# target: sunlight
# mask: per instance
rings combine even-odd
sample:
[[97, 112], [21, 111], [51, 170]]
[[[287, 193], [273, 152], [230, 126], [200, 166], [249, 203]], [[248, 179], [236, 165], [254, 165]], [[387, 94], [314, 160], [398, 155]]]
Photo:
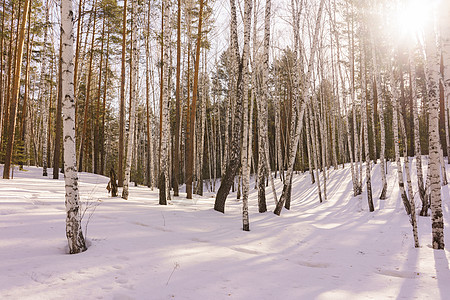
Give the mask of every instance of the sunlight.
[[416, 36], [422, 32], [426, 25], [433, 21], [433, 9], [441, 0], [410, 0], [402, 2], [397, 9], [397, 27], [399, 32], [402, 36], [406, 35], [414, 39]]

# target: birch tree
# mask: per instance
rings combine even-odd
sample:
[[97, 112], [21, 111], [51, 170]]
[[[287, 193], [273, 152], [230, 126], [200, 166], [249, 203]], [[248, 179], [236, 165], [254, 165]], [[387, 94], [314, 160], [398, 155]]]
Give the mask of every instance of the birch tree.
[[432, 241], [433, 249], [444, 249], [444, 229], [442, 205], [440, 179], [440, 151], [439, 128], [439, 88], [440, 56], [437, 50], [436, 35], [430, 23], [425, 30], [425, 40], [426, 60], [427, 70], [426, 79], [428, 91], [429, 111], [430, 118], [429, 131], [429, 167], [430, 181], [431, 203]]
[[409, 201], [411, 207], [410, 222], [412, 227], [414, 242], [415, 247], [418, 248], [419, 246], [418, 232], [416, 215], [414, 198], [412, 186], [410, 169], [409, 166], [409, 158], [407, 154], [408, 153], [407, 146], [407, 138], [405, 126], [404, 122], [404, 118], [400, 118], [400, 125], [402, 138], [404, 146], [403, 149], [403, 153], [404, 159], [405, 169], [407, 180], [407, 186]]
[[122, 198], [126, 200], [128, 199], [129, 191], [129, 185], [131, 169], [132, 159], [132, 152], [134, 148], [135, 117], [136, 105], [138, 97], [138, 88], [137, 84], [138, 76], [139, 52], [137, 40], [138, 40], [137, 19], [138, 21], [137, 8], [137, 0], [133, 0], [132, 3], [132, 35], [131, 33], [132, 41], [131, 58], [132, 60], [131, 65], [132, 69], [131, 78], [130, 109], [129, 116], [129, 126], [127, 148], [127, 155], [125, 163], [125, 176], [123, 184]]
[[378, 107], [377, 107], [380, 124], [381, 145], [380, 152], [380, 173], [382, 181], [382, 189], [379, 198], [381, 200], [385, 200], [387, 191], [386, 168], [385, 152], [386, 144], [386, 134], [384, 116], [384, 99], [382, 94], [381, 85], [381, 79], [380, 72], [378, 66], [378, 61], [375, 44], [376, 44], [374, 35], [373, 34], [371, 28], [369, 28], [369, 31], [371, 39], [372, 61], [373, 71], [373, 76], [374, 76]]
[[[243, 95], [242, 70], [243, 68], [242, 61], [239, 52], [237, 28], [237, 21], [235, 0], [230, 0], [231, 13], [230, 26], [230, 33], [231, 71], [232, 74], [229, 76], [233, 76], [237, 79], [231, 92], [235, 94], [235, 101], [236, 101], [234, 109], [234, 122], [231, 124], [233, 127], [231, 139], [231, 147], [224, 176], [222, 177], [222, 181], [216, 196], [214, 208], [217, 211], [224, 213], [226, 199], [229, 193], [231, 187], [234, 181], [234, 178], [240, 168], [241, 162], [241, 129], [242, 125]], [[244, 40], [244, 45], [250, 41]]]
[[161, 116], [160, 120], [161, 131], [160, 152], [161, 150], [160, 159], [159, 182], [159, 205], [167, 205], [167, 201], [170, 197], [169, 192], [169, 183], [168, 185], [169, 173], [168, 155], [169, 147], [169, 96], [169, 71], [170, 63], [169, 59], [170, 27], [169, 19], [170, 13], [170, 0], [164, 0], [163, 3], [163, 47], [162, 78], [163, 86], [162, 91]]
[[418, 104], [416, 82], [416, 67], [414, 63], [413, 53], [410, 47], [408, 55], [408, 61], [410, 73], [411, 96], [413, 103], [413, 115], [414, 137], [414, 143], [416, 163], [416, 168], [418, 184], [418, 190], [420, 198], [422, 202], [422, 208], [420, 212], [420, 216], [426, 216], [428, 213], [428, 206], [426, 198], [425, 188], [423, 178], [421, 145], [420, 140], [419, 118], [418, 111]]
[[62, 80], [63, 104], [63, 121], [64, 151], [65, 189], [66, 223], [66, 233], [70, 254], [74, 254], [82, 252], [87, 249], [81, 226], [81, 219], [79, 199], [78, 180], [76, 165], [75, 140], [75, 105], [73, 79], [74, 57], [73, 44], [74, 40], [73, 29], [73, 12], [71, 0], [62, 0], [61, 5], [61, 29], [63, 50], [62, 51], [62, 64], [63, 76]]
[[[366, 87], [367, 89], [366, 82], [366, 77], [365, 66], [361, 66], [361, 70], [363, 74], [361, 74], [362, 82], [362, 118], [363, 126], [362, 130], [364, 131], [364, 138], [366, 170], [366, 182], [367, 196], [369, 208], [369, 211], [372, 212], [374, 211], [374, 206], [372, 196], [371, 173], [370, 157], [369, 146], [368, 127], [367, 104]], [[361, 60], [364, 65], [366, 63], [365, 58], [365, 47], [363, 46], [361, 50], [361, 56], [362, 56]], [[363, 45], [365, 44], [363, 41]]]
[[124, 135], [125, 127], [124, 129], [125, 121], [125, 87], [126, 65], [126, 49], [127, 17], [127, 0], [124, 0], [123, 5], [122, 31], [121, 68], [120, 94], [119, 111], [119, 127], [118, 160], [118, 185], [119, 187], [123, 186], [123, 167], [124, 145]]
[[[243, 62], [243, 133], [242, 160], [243, 188], [242, 187], [243, 195], [243, 231], [250, 231], [249, 223], [248, 208], [248, 197], [249, 187], [250, 167], [251, 143], [251, 121], [249, 125], [249, 113], [248, 105], [249, 99], [248, 86], [249, 76], [248, 67], [249, 45], [248, 41], [244, 46], [242, 58]], [[245, 0], [244, 17], [244, 40], [249, 41], [250, 39], [251, 13], [252, 7], [252, 0]], [[250, 114], [252, 114], [251, 109]]]
[[309, 61], [308, 62], [308, 68], [306, 74], [302, 78], [302, 87], [305, 89], [302, 94], [303, 96], [303, 102], [300, 110], [298, 114], [298, 119], [293, 132], [294, 134], [291, 138], [291, 143], [289, 147], [289, 155], [288, 168], [286, 174], [286, 178], [283, 187], [283, 191], [274, 211], [275, 214], [280, 215], [282, 208], [288, 197], [290, 197], [290, 193], [292, 182], [292, 178], [296, 154], [301, 133], [303, 126], [303, 118], [309, 95], [308, 91], [311, 89], [310, 84], [311, 75], [314, 62], [314, 58], [318, 47], [318, 39], [323, 7], [325, 1], [321, 0], [319, 6], [316, 20]]
[[403, 167], [401, 163], [400, 156], [400, 145], [398, 121], [398, 98], [399, 98], [396, 84], [397, 78], [392, 66], [390, 71], [391, 87], [391, 91], [393, 99], [393, 124], [394, 140], [395, 158], [397, 166], [398, 183], [399, 185], [400, 195], [405, 208], [407, 214], [410, 215], [411, 213], [411, 207], [404, 187], [403, 172]]

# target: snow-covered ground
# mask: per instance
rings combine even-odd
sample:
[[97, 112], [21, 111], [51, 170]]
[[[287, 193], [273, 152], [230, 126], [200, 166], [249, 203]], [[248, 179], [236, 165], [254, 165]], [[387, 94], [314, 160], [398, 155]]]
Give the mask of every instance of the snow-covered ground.
[[[309, 173], [294, 175], [291, 211], [283, 210], [280, 218], [272, 213], [274, 206], [271, 190], [267, 188], [268, 213], [257, 213], [257, 192], [251, 183], [250, 206], [250, 232], [242, 232], [241, 202], [236, 200], [236, 193], [229, 195], [224, 215], [213, 210], [214, 194], [209, 193], [191, 200], [186, 200], [183, 193], [166, 206], [158, 206], [158, 193], [145, 187], [131, 187], [129, 200], [108, 197], [106, 189], [108, 178], [80, 172], [81, 199], [91, 207], [85, 212], [83, 229], [90, 245], [86, 252], [76, 255], [66, 255], [64, 192], [64, 181], [50, 178], [43, 178], [41, 168], [27, 167], [27, 171], [15, 171], [13, 180], [0, 180], [0, 299], [278, 299], [450, 299], [450, 229], [450, 198], [447, 185], [442, 188], [446, 251], [431, 250], [431, 226], [429, 217], [419, 217], [420, 248], [414, 249], [410, 223], [399, 198], [395, 164], [388, 168], [388, 200], [381, 201], [377, 198], [380, 188], [379, 166], [374, 167], [373, 189], [376, 212], [368, 212], [365, 190], [362, 196], [352, 197], [351, 177], [349, 168], [331, 171], [327, 186], [327, 202], [319, 203], [316, 184], [311, 185]], [[282, 187], [280, 180], [275, 179], [279, 195]]]

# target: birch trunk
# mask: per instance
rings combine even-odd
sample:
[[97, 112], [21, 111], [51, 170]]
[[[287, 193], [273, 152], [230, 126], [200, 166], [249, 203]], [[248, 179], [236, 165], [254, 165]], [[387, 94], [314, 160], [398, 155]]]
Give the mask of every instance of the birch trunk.
[[[243, 125], [243, 142], [241, 162], [242, 166], [243, 181], [243, 185], [242, 189], [243, 193], [243, 231], [250, 231], [249, 223], [248, 208], [249, 179], [250, 175], [250, 164], [251, 142], [251, 128], [251, 122], [249, 126], [249, 111], [248, 106], [249, 102], [248, 89], [249, 74], [248, 69], [249, 44], [248, 42], [244, 44], [243, 55]], [[244, 19], [244, 40], [249, 41], [250, 39], [251, 11], [252, 9], [252, 0], [245, 0]]]
[[[240, 58], [239, 51], [237, 29], [236, 6], [234, 0], [230, 0], [231, 12], [230, 29], [231, 43], [230, 47], [231, 51], [232, 72], [231, 76], [235, 76], [236, 80], [235, 91], [236, 95], [235, 100], [236, 100], [233, 126], [230, 156], [228, 160], [227, 167], [217, 194], [214, 207], [215, 210], [224, 213], [226, 199], [228, 195], [236, 174], [240, 167], [241, 161], [241, 136], [243, 100], [243, 94], [242, 73], [243, 65]], [[244, 45], [250, 41], [244, 39], [244, 40]]]
[[[443, 67], [443, 84], [445, 93], [444, 98], [445, 103], [447, 104], [447, 108], [450, 109], [450, 22], [449, 24], [450, 16], [450, 4], [445, 1], [444, 8], [440, 10], [441, 13], [440, 18], [441, 40], [442, 57], [444, 62]], [[447, 150], [448, 162], [450, 165], [450, 142], [447, 140]], [[446, 124], [446, 128], [449, 126]]]
[[131, 85], [130, 102], [129, 123], [129, 127], [127, 149], [127, 155], [125, 163], [125, 176], [123, 184], [122, 198], [126, 200], [128, 199], [129, 191], [129, 185], [131, 169], [132, 159], [132, 154], [134, 147], [135, 115], [136, 108], [136, 104], [138, 97], [138, 88], [137, 84], [138, 76], [139, 50], [137, 46], [138, 35], [137, 28], [137, 18], [138, 20], [137, 11], [137, 0], [132, 0], [132, 31], [131, 35], [132, 39], [131, 58], [131, 66], [132, 70], [131, 75]]
[[[366, 167], [366, 180], [367, 196], [369, 208], [369, 211], [372, 212], [374, 211], [374, 206], [372, 196], [371, 174], [370, 155], [369, 147], [368, 126], [367, 102], [366, 87], [367, 89], [366, 81], [366, 77], [365, 66], [361, 65], [361, 70], [365, 73], [361, 74], [362, 82], [362, 117], [364, 136], [365, 155]], [[363, 44], [361, 55], [362, 64], [365, 64], [365, 48]]]
[[[307, 92], [306, 92], [302, 94], [303, 96], [303, 102], [301, 108], [298, 113], [298, 119], [295, 127], [294, 136], [292, 136], [290, 140], [289, 153], [288, 169], [287, 169], [285, 182], [284, 182], [282, 194], [278, 202], [274, 211], [275, 214], [279, 215], [281, 214], [281, 210], [288, 197], [290, 197], [290, 193], [294, 166], [296, 154], [297, 149], [302, 129], [303, 129], [303, 119], [307, 101], [309, 96]], [[306, 91], [310, 89], [310, 82], [312, 70], [314, 62], [315, 54], [317, 50], [318, 39], [324, 3], [326, 1], [322, 0], [320, 2], [316, 20], [315, 25], [314, 33], [307, 72], [302, 78], [302, 86]]]
[[[373, 63], [373, 74], [375, 77], [375, 82], [377, 99], [378, 109], [377, 107], [380, 124], [381, 143], [380, 154], [380, 170], [382, 182], [382, 189], [379, 198], [381, 200], [385, 200], [387, 191], [386, 168], [385, 152], [386, 142], [386, 136], [384, 118], [384, 101], [381, 88], [381, 78], [380, 73], [378, 67], [378, 61], [375, 49], [375, 41], [372, 33], [370, 30], [371, 38], [372, 57]], [[419, 121], [415, 119], [415, 121]]]
[[440, 179], [440, 149], [439, 126], [439, 102], [440, 56], [437, 50], [436, 34], [431, 26], [428, 26], [425, 31], [426, 72], [426, 77], [429, 108], [429, 164], [428, 162], [429, 185], [430, 201], [432, 228], [432, 245], [434, 249], [444, 249], [444, 229], [441, 194]]
[[408, 153], [407, 148], [407, 138], [405, 126], [404, 122], [404, 118], [401, 118], [400, 124], [402, 135], [403, 142], [405, 146], [403, 148], [403, 152], [405, 168], [406, 176], [407, 177], [408, 193], [409, 200], [411, 207], [410, 222], [412, 226], [414, 242], [415, 247], [418, 248], [419, 246], [418, 232], [416, 214], [415, 208], [415, 204], [413, 192], [411, 180], [411, 175], [409, 167], [409, 158], [407, 154]]
[[124, 145], [125, 117], [125, 88], [126, 66], [126, 49], [127, 45], [126, 41], [127, 25], [127, 0], [124, 0], [123, 5], [122, 31], [121, 68], [120, 98], [119, 109], [119, 127], [118, 160], [118, 186], [121, 187], [123, 186], [123, 167]]
[[394, 142], [395, 155], [397, 167], [398, 182], [400, 191], [400, 195], [405, 208], [407, 214], [410, 215], [411, 213], [411, 207], [409, 202], [405, 191], [404, 184], [402, 166], [400, 159], [400, 149], [399, 151], [400, 143], [398, 125], [398, 100], [399, 98], [396, 83], [396, 78], [393, 70], [391, 67], [390, 75], [393, 100], [393, 120]]
[[79, 200], [78, 179], [76, 166], [75, 139], [75, 105], [73, 79], [73, 70], [74, 66], [73, 61], [73, 43], [74, 39], [73, 30], [73, 13], [71, 0], [62, 0], [61, 7], [61, 29], [63, 50], [62, 55], [63, 85], [62, 83], [63, 101], [63, 121], [64, 151], [65, 189], [66, 223], [66, 233], [70, 254], [74, 254], [82, 252], [86, 250], [86, 245], [82, 231]]
[[[316, 181], [317, 185], [319, 200], [320, 203], [322, 203], [322, 197], [320, 181], [320, 173], [318, 159], [318, 151], [317, 149], [319, 145], [318, 141], [317, 126], [316, 121], [317, 123], [317, 119], [312, 109], [309, 109], [308, 118], [310, 120], [311, 124], [310, 123], [311, 131], [311, 135], [313, 146], [313, 156]], [[314, 101], [316, 101], [315, 96], [313, 100]]]
[[419, 125], [418, 104], [416, 84], [416, 67], [415, 67], [412, 49], [410, 47], [409, 51], [408, 60], [410, 73], [410, 77], [411, 95], [413, 103], [413, 118], [415, 151], [416, 165], [416, 169], [418, 181], [418, 190], [419, 194], [422, 204], [422, 208], [420, 212], [420, 216], [426, 216], [428, 213], [428, 207], [426, 197], [426, 193], [423, 178], [422, 162], [421, 155], [420, 130]]
[[167, 201], [169, 198], [169, 186], [168, 182], [169, 174], [168, 158], [169, 144], [169, 103], [169, 73], [170, 63], [169, 59], [170, 27], [169, 17], [170, 15], [170, 0], [163, 0], [163, 21], [164, 25], [163, 30], [163, 54], [162, 75], [163, 81], [161, 115], [161, 142], [160, 140], [161, 148], [160, 160], [159, 181], [159, 205], [167, 205]]

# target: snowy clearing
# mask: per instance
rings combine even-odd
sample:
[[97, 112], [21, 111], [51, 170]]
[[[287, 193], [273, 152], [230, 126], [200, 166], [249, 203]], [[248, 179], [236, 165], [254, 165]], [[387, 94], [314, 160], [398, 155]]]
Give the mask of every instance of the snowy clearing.
[[[257, 213], [257, 192], [252, 181], [249, 200], [250, 232], [241, 231], [241, 202], [236, 201], [236, 193], [229, 195], [224, 215], [213, 210], [214, 194], [205, 192], [205, 196], [186, 201], [183, 193], [166, 206], [158, 206], [158, 192], [144, 187], [130, 187], [129, 201], [109, 197], [106, 190], [108, 178], [86, 173], [79, 173], [82, 201], [92, 204], [83, 219], [83, 231], [88, 218], [87, 237], [90, 247], [85, 253], [67, 256], [67, 242], [65, 235], [64, 181], [51, 179], [42, 177], [42, 168], [26, 167], [27, 171], [15, 171], [13, 180], [0, 180], [0, 299], [389, 299], [448, 299], [450, 292], [449, 248], [450, 242], [449, 218], [450, 198], [447, 185], [442, 188], [446, 251], [431, 250], [431, 227], [429, 217], [418, 217], [421, 248], [415, 249], [409, 220], [399, 198], [395, 164], [388, 164], [388, 199], [383, 201], [377, 199], [381, 183], [378, 164], [372, 169], [375, 213], [368, 212], [365, 189], [362, 196], [353, 198], [350, 168], [332, 170], [327, 184], [328, 200], [320, 205], [316, 191], [318, 186], [311, 184], [309, 173], [294, 175], [291, 210], [283, 210], [280, 218], [273, 214], [274, 204], [270, 187], [266, 188], [269, 212], [262, 214]], [[279, 194], [282, 187], [280, 180], [275, 179]], [[416, 199], [418, 210], [421, 202]]]

